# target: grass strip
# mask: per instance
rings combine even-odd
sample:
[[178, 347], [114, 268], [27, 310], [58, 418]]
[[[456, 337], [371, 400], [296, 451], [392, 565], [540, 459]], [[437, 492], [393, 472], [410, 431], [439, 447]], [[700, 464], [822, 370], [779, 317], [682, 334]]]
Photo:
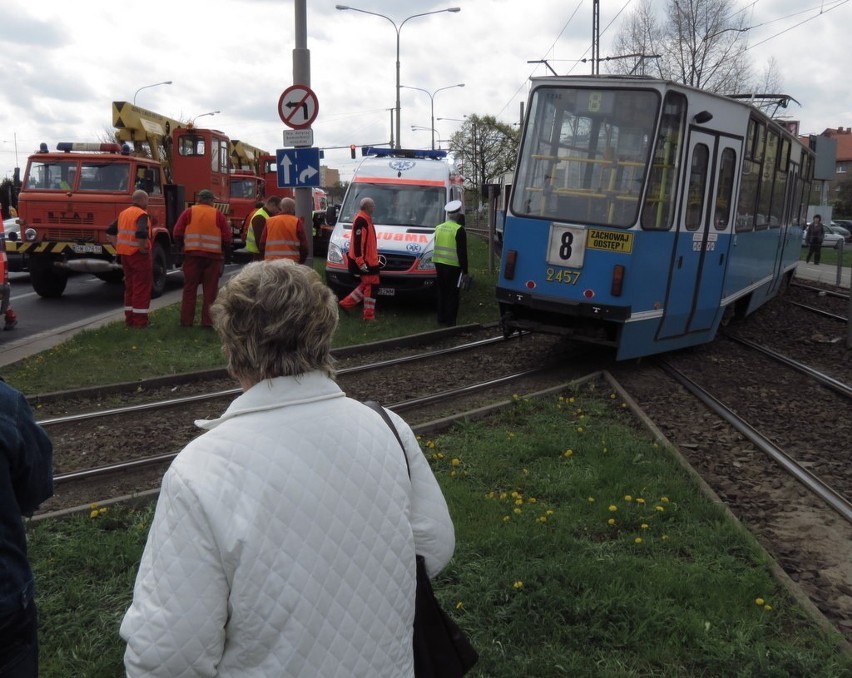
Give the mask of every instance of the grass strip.
[[[838, 648], [839, 637], [825, 633], [811, 621], [771, 576], [767, 555], [698, 490], [690, 476], [646, 431], [638, 431], [619, 395], [598, 382], [575, 391], [534, 401], [516, 397], [513, 409], [498, 418], [462, 424], [445, 434], [420, 440], [447, 498], [458, 534], [455, 558], [435, 582], [437, 594], [471, 637], [482, 656], [473, 676], [808, 676], [832, 678], [852, 675], [852, 662]], [[133, 579], [151, 515], [151, 508], [93, 507], [88, 515], [36, 525], [31, 531], [30, 551], [39, 587], [43, 676], [120, 676], [123, 647], [116, 631], [131, 596]]]

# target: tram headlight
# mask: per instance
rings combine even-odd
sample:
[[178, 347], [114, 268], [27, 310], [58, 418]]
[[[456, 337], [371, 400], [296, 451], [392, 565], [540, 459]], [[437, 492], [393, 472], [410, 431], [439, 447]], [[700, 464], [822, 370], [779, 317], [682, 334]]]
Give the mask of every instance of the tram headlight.
[[625, 271], [625, 266], [618, 264], [613, 267], [613, 270], [611, 286], [611, 295], [614, 297], [621, 297], [623, 290], [623, 286]]
[[506, 280], [513, 280], [515, 276], [515, 271], [518, 251], [514, 250], [510, 250], [506, 252], [505, 258], [505, 262], [503, 270], [503, 275]]
[[35, 241], [37, 237], [37, 233], [34, 228], [30, 227], [24, 231], [24, 238], [27, 242], [31, 242]]

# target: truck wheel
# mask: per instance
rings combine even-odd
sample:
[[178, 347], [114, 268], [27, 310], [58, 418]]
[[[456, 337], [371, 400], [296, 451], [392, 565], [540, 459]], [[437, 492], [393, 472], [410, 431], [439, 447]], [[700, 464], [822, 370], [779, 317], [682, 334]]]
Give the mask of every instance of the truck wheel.
[[167, 261], [166, 254], [163, 248], [159, 243], [155, 243], [152, 252], [152, 285], [151, 298], [159, 298], [165, 292], [167, 273]]
[[66, 287], [67, 281], [67, 275], [56, 268], [53, 264], [53, 259], [43, 259], [34, 257], [30, 259], [30, 278], [34, 291], [40, 296], [44, 298], [56, 298], [61, 297]]

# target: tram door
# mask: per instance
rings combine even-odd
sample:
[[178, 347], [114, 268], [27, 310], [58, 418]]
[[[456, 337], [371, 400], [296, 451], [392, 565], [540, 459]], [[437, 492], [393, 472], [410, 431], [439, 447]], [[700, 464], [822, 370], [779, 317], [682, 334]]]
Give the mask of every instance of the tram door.
[[690, 133], [687, 171], [684, 182], [668, 291], [658, 338], [668, 338], [711, 328], [719, 311], [733, 223], [734, 185], [741, 147], [740, 140], [692, 129]]

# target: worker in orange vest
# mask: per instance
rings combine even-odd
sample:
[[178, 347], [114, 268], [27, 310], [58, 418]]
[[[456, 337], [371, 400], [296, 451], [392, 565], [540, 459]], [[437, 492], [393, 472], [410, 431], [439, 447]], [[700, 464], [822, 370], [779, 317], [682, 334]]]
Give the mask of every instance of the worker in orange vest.
[[148, 194], [142, 190], [136, 190], [132, 195], [132, 205], [120, 213], [117, 220], [108, 227], [107, 234], [116, 236], [116, 252], [120, 256], [124, 275], [125, 326], [135, 328], [149, 327], [149, 314], [153, 276], [151, 256], [151, 235], [149, 215], [147, 214]]
[[281, 213], [267, 218], [260, 242], [260, 248], [265, 260], [280, 259], [288, 259], [298, 263], [304, 263], [308, 255], [308, 243], [303, 220], [295, 216], [295, 202], [293, 198], [282, 198], [281, 203]]
[[215, 196], [211, 190], [203, 189], [197, 195], [197, 203], [183, 211], [174, 226], [174, 236], [179, 248], [183, 251], [183, 267], [184, 281], [180, 317], [180, 325], [188, 327], [193, 325], [195, 314], [198, 286], [202, 286], [201, 326], [212, 328], [212, 320], [209, 309], [217, 294], [219, 281], [225, 260], [231, 260], [232, 234], [226, 218], [214, 205]]
[[363, 320], [375, 321], [375, 299], [372, 295], [373, 286], [380, 283], [380, 266], [377, 248], [377, 238], [372, 216], [375, 206], [373, 198], [365, 197], [360, 202], [360, 208], [353, 221], [351, 241], [347, 256], [348, 267], [351, 274], [360, 277], [360, 283], [349, 295], [339, 302], [340, 307], [348, 312], [363, 301]]
[[8, 261], [5, 249], [5, 239], [4, 234], [0, 231], [0, 312], [4, 317], [4, 330], [12, 330], [17, 324], [18, 320], [15, 312], [11, 306], [11, 289], [8, 274]]

